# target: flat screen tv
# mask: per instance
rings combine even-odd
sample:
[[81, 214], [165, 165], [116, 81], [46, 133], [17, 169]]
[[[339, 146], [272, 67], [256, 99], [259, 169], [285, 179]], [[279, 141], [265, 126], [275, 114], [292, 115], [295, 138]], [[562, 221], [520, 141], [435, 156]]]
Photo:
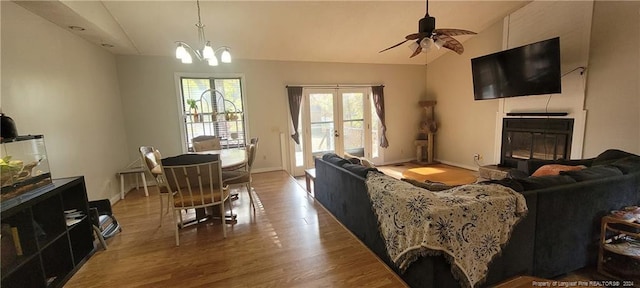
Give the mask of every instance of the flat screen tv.
[[560, 44], [559, 37], [554, 38], [518, 47], [471, 59], [474, 93], [474, 100], [480, 100], [522, 96], [561, 93]]

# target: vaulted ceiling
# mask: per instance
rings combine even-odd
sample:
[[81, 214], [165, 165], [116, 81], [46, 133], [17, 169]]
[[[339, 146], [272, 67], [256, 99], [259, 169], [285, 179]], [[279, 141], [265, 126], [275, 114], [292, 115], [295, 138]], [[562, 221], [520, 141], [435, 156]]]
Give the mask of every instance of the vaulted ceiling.
[[[408, 64], [422, 65], [446, 53], [455, 53], [444, 49], [432, 51], [410, 59], [411, 50], [403, 46], [381, 53], [377, 52], [403, 40], [405, 35], [417, 32], [419, 19], [425, 15], [425, 1], [210, 1], [202, 0], [200, 6], [206, 37], [214, 47], [229, 46], [234, 58], [268, 60], [361, 63]], [[198, 41], [196, 25], [198, 19], [196, 1], [15, 1], [20, 5], [40, 16], [98, 45], [109, 44], [114, 46], [107, 49], [116, 55], [154, 55], [175, 56], [175, 41], [180, 40], [195, 45]], [[436, 17], [436, 28], [458, 28], [480, 32], [530, 1], [523, 0], [509, 1], [433, 1], [429, 1], [429, 15]], [[458, 41], [463, 42], [475, 36], [457, 36]], [[84, 31], [71, 30], [69, 26], [84, 27]]]

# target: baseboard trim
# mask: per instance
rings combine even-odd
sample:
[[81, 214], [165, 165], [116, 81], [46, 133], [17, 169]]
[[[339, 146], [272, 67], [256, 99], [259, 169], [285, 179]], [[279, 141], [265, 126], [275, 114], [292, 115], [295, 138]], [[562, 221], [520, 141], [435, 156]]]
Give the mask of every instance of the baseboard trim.
[[264, 167], [266, 168], [262, 168], [252, 169], [252, 173], [259, 173], [268, 172], [279, 171], [286, 170], [282, 167]]
[[463, 164], [447, 161], [442, 160], [440, 159], [436, 159], [436, 161], [441, 162], [439, 163], [444, 164], [457, 167], [466, 169], [474, 171], [479, 171], [479, 167], [477, 166], [471, 166]]
[[415, 158], [408, 158], [406, 159], [397, 160], [386, 162], [385, 161], [382, 165], [378, 165], [380, 166], [391, 165], [404, 163], [409, 162], [411, 162], [415, 160]]

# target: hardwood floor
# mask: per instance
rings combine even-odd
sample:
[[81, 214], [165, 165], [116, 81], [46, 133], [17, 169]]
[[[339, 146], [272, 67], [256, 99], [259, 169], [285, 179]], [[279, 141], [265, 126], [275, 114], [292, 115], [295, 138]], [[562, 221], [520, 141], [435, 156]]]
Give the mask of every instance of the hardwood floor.
[[[144, 191], [133, 191], [113, 206], [114, 214], [123, 227], [123, 231], [107, 241], [108, 250], [102, 250], [100, 246], [90, 259], [69, 281], [65, 287], [315, 287], [407, 287], [404, 283], [370, 251], [343, 227], [306, 192], [304, 188], [286, 173], [281, 171], [254, 174], [254, 181], [256, 208], [255, 214], [249, 210], [249, 197], [243, 189], [238, 200], [233, 201], [233, 210], [239, 217], [234, 225], [227, 224], [227, 239], [222, 237], [222, 226], [219, 221], [198, 223], [180, 230], [180, 246], [176, 248], [171, 212], [164, 215], [162, 226], [158, 226], [160, 205], [156, 188], [150, 187], [150, 197], [144, 197]], [[185, 217], [193, 217], [193, 212]]]
[[[97, 251], [69, 281], [64, 287], [279, 287], [407, 287], [405, 283], [339, 223], [305, 191], [304, 176], [294, 180], [284, 171], [254, 174], [254, 199], [256, 203], [256, 213], [249, 211], [249, 197], [242, 189], [239, 199], [232, 201], [234, 213], [239, 216], [235, 225], [227, 224], [227, 239], [223, 238], [221, 221], [209, 221], [189, 226], [180, 230], [180, 246], [176, 248], [171, 211], [163, 216], [162, 226], [159, 226], [159, 202], [156, 187], [149, 187], [150, 196], [145, 198], [142, 190], [134, 190], [113, 206], [114, 214], [123, 227], [123, 231], [107, 241], [108, 250], [103, 250], [97, 241]], [[555, 278], [562, 281], [605, 279], [589, 267]], [[384, 173], [401, 177], [402, 171], [415, 164], [380, 167]], [[182, 216], [186, 219], [194, 217], [192, 212]]]

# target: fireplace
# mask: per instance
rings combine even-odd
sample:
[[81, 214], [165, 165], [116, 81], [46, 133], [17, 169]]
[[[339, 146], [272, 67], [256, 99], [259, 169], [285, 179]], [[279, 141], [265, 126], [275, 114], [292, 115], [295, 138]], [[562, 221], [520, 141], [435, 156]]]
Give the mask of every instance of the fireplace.
[[503, 121], [501, 155], [500, 164], [507, 167], [518, 167], [520, 163], [530, 159], [557, 160], [555, 159], [570, 159], [572, 137], [573, 133], [574, 119], [560, 118], [504, 118]]

